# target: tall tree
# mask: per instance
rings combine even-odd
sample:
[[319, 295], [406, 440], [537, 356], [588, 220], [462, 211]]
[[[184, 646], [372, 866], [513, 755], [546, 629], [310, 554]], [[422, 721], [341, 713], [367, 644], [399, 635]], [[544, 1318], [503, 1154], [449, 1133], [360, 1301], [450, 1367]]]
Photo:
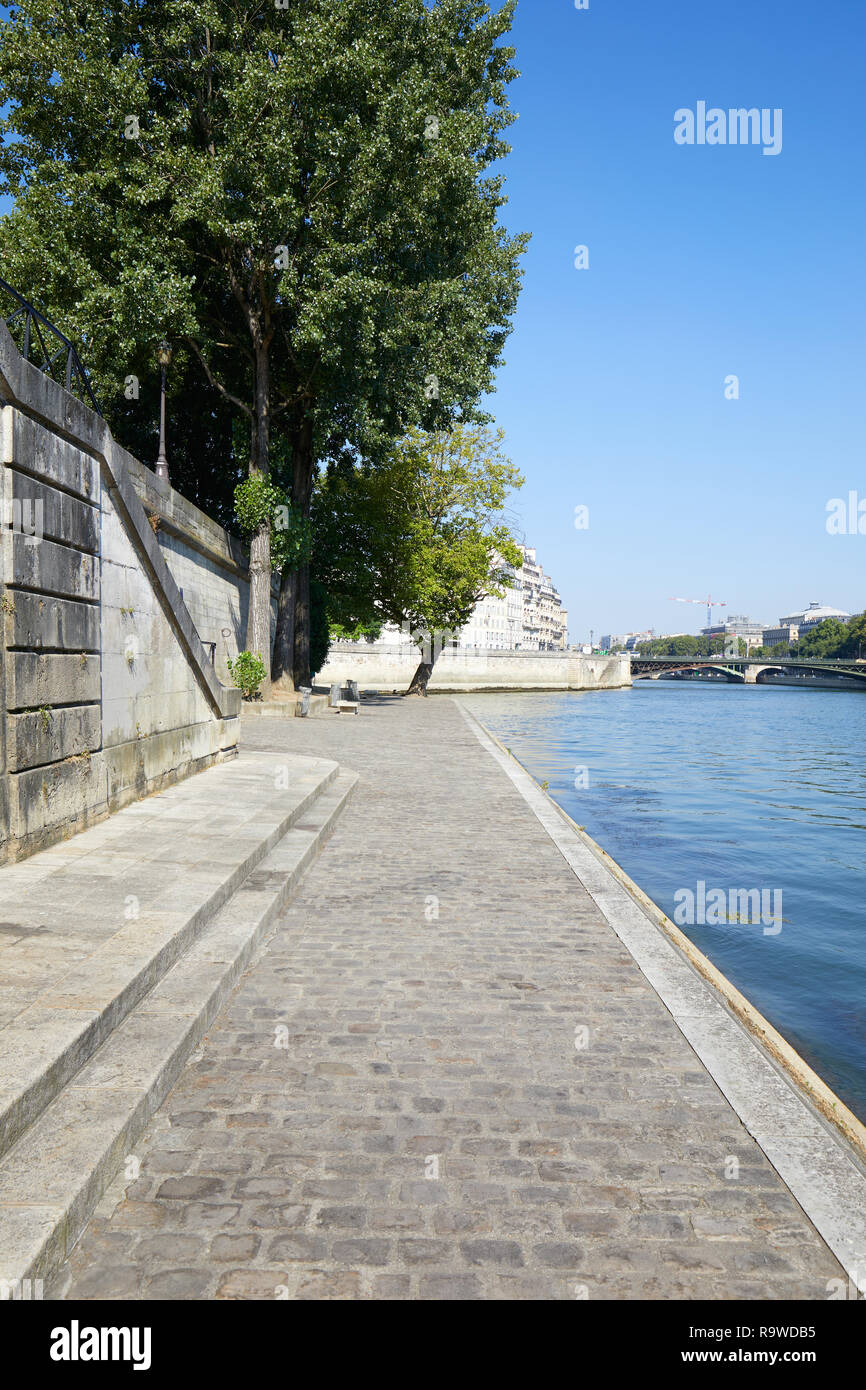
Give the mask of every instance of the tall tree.
[[824, 621], [805, 633], [792, 648], [792, 655], [820, 659], [837, 657], [843, 653], [849, 634], [849, 623], [830, 618]]
[[848, 620], [846, 634], [838, 653], [841, 657], [860, 659], [866, 651], [866, 613], [861, 613]]
[[[104, 399], [118, 405], [124, 379], [165, 334], [186, 344], [209, 387], [249, 423], [251, 474], [269, 475], [271, 433], [278, 429], [291, 451], [291, 501], [307, 516], [316, 465], [354, 447], [372, 458], [412, 423], [441, 428], [471, 414], [492, 382], [516, 303], [524, 236], [509, 237], [497, 222], [504, 199], [501, 178], [486, 172], [508, 149], [501, 135], [513, 119], [505, 96], [514, 52], [499, 42], [511, 24], [514, 0], [493, 13], [485, 0], [286, 0], [246, 8], [239, 0], [109, 0], [101, 6], [22, 0], [3, 25], [0, 46], [0, 136], [0, 190], [14, 194], [15, 209], [0, 225], [0, 271], [79, 337]], [[284, 574], [273, 673], [285, 685], [309, 676], [309, 567]], [[249, 650], [268, 653], [270, 641], [270, 524], [266, 519], [251, 538]]]
[[[522, 558], [504, 511], [509, 492], [522, 486], [524, 478], [502, 452], [503, 432], [458, 424], [451, 432], [411, 430], [376, 468], [360, 468], [351, 480], [336, 475], [323, 480], [323, 505], [345, 538], [344, 553], [363, 553], [367, 562], [356, 567], [366, 578], [353, 595], [359, 610], [370, 596], [376, 618], [409, 631], [419, 650], [419, 663], [406, 694], [424, 696], [437, 659], [444, 647], [453, 643], [483, 596], [503, 597]], [[339, 577], [331, 583], [339, 590]]]

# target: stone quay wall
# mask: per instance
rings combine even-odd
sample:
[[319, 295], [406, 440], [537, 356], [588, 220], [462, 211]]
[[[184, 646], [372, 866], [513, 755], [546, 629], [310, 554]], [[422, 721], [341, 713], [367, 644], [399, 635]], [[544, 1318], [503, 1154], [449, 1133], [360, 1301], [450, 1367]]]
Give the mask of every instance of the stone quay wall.
[[0, 322], [0, 482], [3, 506], [0, 545], [0, 862], [10, 862], [63, 838], [135, 800], [236, 753], [241, 695], [221, 683], [201, 640], [199, 625], [230, 627], [235, 643], [244, 623], [244, 577], [233, 546], [217, 526], [166, 487], [115, 442], [105, 421], [21, 357], [4, 323]]
[[[518, 690], [583, 690], [620, 688], [632, 685], [629, 655], [589, 656], [574, 652], [542, 653], [515, 651], [480, 651], [447, 647], [438, 658], [428, 688], [431, 693]], [[333, 643], [325, 664], [315, 678], [318, 686], [355, 679], [360, 689], [405, 690], [418, 664], [420, 653], [408, 647], [376, 647], [362, 643]]]
[[[129, 478], [155, 528], [159, 547], [208, 654], [213, 648], [215, 673], [223, 685], [233, 685], [227, 663], [244, 649], [249, 601], [248, 554], [240, 541], [137, 460], [127, 455]], [[272, 585], [271, 624], [272, 641], [276, 629], [279, 583], [276, 577]]]

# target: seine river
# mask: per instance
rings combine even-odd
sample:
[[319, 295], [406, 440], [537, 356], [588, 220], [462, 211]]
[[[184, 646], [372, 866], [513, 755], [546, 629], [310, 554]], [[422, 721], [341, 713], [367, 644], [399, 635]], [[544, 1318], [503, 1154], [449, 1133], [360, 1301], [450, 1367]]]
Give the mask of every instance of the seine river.
[[[860, 1118], [866, 1121], [866, 693], [652, 681], [620, 691], [472, 695], [464, 703], [502, 740], [578, 824], [582, 825], [776, 1027]], [[703, 925], [683, 922], [692, 892], [698, 917], [701, 882], [710, 890], [765, 890], [765, 902], [781, 908], [779, 922], [747, 924], [733, 912], [718, 926], [706, 910]]]

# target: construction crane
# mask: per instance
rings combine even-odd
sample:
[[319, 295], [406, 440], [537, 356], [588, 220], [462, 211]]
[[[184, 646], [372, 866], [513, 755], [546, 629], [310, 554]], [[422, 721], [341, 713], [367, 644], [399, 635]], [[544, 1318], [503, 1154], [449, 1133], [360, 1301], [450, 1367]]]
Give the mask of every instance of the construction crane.
[[668, 601], [671, 601], [707, 605], [707, 628], [713, 627], [712, 616], [712, 611], [714, 607], [723, 607], [727, 606], [725, 602], [716, 601], [709, 597], [706, 599], [672, 598]]

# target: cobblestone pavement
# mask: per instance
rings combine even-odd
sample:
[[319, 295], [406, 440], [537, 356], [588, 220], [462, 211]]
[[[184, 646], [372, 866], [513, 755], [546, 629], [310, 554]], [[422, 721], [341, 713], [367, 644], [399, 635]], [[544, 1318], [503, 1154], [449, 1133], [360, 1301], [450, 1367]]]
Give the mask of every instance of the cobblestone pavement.
[[53, 1297], [185, 1299], [629, 1299], [822, 1299], [841, 1268], [747, 1132], [510, 781], [482, 748], [450, 698], [380, 701], [354, 717], [245, 724], [246, 746], [309, 753], [335, 758], [363, 774], [359, 790], [266, 948], [241, 983], [136, 1149], [141, 1176], [102, 1205], [55, 1286]]

